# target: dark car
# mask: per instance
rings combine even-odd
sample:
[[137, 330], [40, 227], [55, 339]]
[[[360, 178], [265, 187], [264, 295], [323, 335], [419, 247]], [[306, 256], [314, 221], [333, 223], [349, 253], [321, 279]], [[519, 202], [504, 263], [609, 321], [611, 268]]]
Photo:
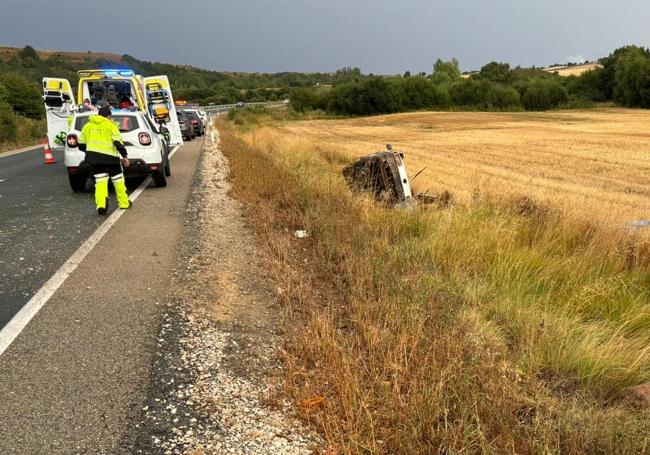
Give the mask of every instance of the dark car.
[[205, 133], [204, 126], [202, 120], [196, 111], [192, 110], [187, 110], [183, 112], [185, 112], [190, 119], [192, 126], [195, 128], [196, 136], [201, 136]]
[[185, 111], [179, 111], [177, 112], [180, 129], [182, 134], [183, 140], [190, 141], [197, 135], [194, 133], [195, 129], [192, 125], [191, 120]]

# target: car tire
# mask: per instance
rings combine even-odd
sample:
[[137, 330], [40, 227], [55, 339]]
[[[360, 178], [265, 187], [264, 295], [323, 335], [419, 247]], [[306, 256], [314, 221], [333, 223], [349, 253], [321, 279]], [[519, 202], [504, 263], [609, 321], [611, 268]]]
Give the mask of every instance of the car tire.
[[167, 155], [167, 160], [165, 165], [164, 168], [164, 173], [166, 177], [172, 176], [171, 175], [171, 170], [169, 157]]
[[85, 192], [86, 190], [87, 179], [85, 175], [75, 174], [68, 174], [70, 185], [74, 193], [78, 193]]
[[152, 177], [156, 187], [161, 188], [166, 187], [167, 185], [166, 177], [165, 172], [162, 168], [152, 173]]

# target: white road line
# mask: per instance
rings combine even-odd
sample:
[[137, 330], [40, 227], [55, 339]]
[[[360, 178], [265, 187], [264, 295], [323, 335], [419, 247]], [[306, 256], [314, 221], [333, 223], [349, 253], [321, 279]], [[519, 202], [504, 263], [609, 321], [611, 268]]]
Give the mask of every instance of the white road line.
[[[61, 286], [88, 254], [124, 213], [127, 211], [116, 209], [61, 267], [36, 293], [0, 331], [0, 357], [51, 297]], [[142, 183], [130, 196], [130, 200], [134, 201], [141, 194], [151, 181], [151, 177], [147, 177]], [[180, 145], [171, 150], [169, 157], [173, 157]]]

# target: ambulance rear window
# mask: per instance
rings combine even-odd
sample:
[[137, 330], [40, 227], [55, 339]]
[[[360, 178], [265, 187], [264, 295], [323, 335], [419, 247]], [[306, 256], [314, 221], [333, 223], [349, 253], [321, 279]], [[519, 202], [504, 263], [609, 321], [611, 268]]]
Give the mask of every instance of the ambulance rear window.
[[[122, 133], [127, 133], [138, 129], [139, 125], [137, 117], [133, 115], [121, 115], [117, 114], [112, 116], [112, 119]], [[89, 116], [83, 116], [77, 118], [75, 122], [75, 130], [81, 131], [88, 121]]]

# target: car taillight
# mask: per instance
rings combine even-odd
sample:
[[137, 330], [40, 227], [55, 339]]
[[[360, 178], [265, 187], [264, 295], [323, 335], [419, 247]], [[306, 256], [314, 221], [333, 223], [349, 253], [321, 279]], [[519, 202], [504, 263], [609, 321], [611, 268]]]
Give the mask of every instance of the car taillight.
[[192, 124], [198, 124], [198, 120], [194, 119], [192, 120]]
[[150, 145], [152, 141], [151, 138], [151, 137], [148, 133], [144, 132], [138, 134], [140, 135], [138, 136], [140, 144], [143, 145]]
[[78, 138], [76, 134], [68, 134], [67, 139], [67, 143], [68, 147], [72, 148], [76, 148], [78, 145]]

